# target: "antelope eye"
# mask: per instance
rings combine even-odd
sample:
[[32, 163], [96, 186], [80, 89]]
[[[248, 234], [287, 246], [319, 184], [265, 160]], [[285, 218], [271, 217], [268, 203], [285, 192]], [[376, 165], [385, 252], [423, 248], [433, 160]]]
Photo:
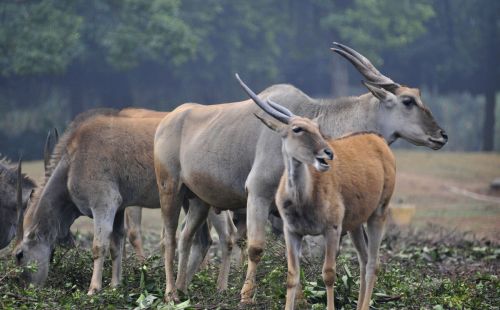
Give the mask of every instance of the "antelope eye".
[[410, 97], [407, 97], [403, 99], [402, 102], [406, 107], [411, 107], [414, 103], [415, 105], [415, 103], [414, 99]]
[[303, 131], [303, 128], [298, 126], [294, 126], [293, 128], [292, 126], [292, 131], [296, 133], [299, 133]]

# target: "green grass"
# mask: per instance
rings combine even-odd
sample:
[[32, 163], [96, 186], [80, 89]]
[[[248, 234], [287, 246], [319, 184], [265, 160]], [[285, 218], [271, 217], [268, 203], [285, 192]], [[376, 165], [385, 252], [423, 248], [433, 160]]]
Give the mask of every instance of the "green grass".
[[[489, 182], [500, 175], [500, 154], [398, 151], [396, 153], [397, 163], [397, 185], [393, 200], [416, 205], [417, 210], [412, 226], [402, 231], [393, 227], [389, 228], [381, 253], [382, 265], [373, 298], [373, 309], [500, 309], [500, 284], [499, 280], [500, 254], [499, 239], [500, 205], [476, 200], [454, 194], [446, 190], [446, 184], [487, 194]], [[196, 275], [184, 300], [184, 306], [163, 304], [164, 276], [163, 263], [158, 254], [158, 233], [161, 226], [157, 210], [145, 210], [143, 217], [146, 252], [152, 254], [143, 266], [130, 256], [124, 264], [124, 285], [115, 291], [107, 287], [98, 295], [91, 297], [86, 295], [91, 276], [92, 260], [89, 246], [91, 238], [91, 220], [81, 217], [73, 227], [73, 231], [79, 231], [79, 249], [57, 249], [47, 286], [42, 289], [21, 286], [18, 282], [19, 271], [8, 256], [0, 258], [0, 309], [63, 309], [114, 308], [193, 309], [234, 309], [238, 307], [239, 295], [247, 266], [232, 266], [228, 290], [221, 294], [215, 289], [219, 260], [213, 259], [207, 267]], [[258, 270], [258, 289], [255, 296], [256, 304], [247, 309], [282, 309], [284, 305], [286, 268], [283, 240], [270, 237], [268, 247]], [[356, 255], [346, 239], [339, 259], [335, 292], [337, 309], [355, 309], [359, 282]], [[326, 301], [321, 276], [321, 261], [316, 259], [302, 263], [302, 283], [307, 303], [303, 305], [303, 309], [323, 309]], [[41, 162], [24, 163], [24, 171], [38, 180], [43, 174]], [[109, 285], [110, 267], [107, 260], [103, 285]], [[427, 223], [438, 224], [440, 228]]]
[[[473, 240], [461, 234], [430, 226], [423, 230], [409, 230], [401, 231], [394, 227], [389, 228], [381, 250], [381, 266], [373, 297], [373, 309], [498, 309], [500, 292], [498, 269], [500, 265], [500, 247], [484, 241]], [[229, 289], [223, 293], [216, 292], [216, 281], [218, 270], [218, 261], [215, 257], [208, 266], [196, 275], [180, 305], [163, 304], [164, 277], [163, 260], [157, 255], [150, 256], [143, 266], [130, 256], [124, 263], [124, 284], [118, 289], [109, 288], [110, 271], [109, 260], [105, 264], [104, 280], [105, 290], [91, 298], [85, 294], [90, 281], [92, 261], [90, 250], [86, 247], [90, 240], [90, 235], [79, 235], [79, 247], [72, 249], [57, 249], [47, 285], [44, 289], [30, 287], [26, 288], [19, 284], [17, 278], [19, 271], [7, 257], [0, 261], [0, 309], [81, 309], [94, 308], [117, 309], [132, 308], [169, 309], [234, 309], [238, 308], [239, 292], [244, 280], [246, 266], [233, 266], [230, 273]], [[245, 308], [250, 309], [283, 309], [286, 292], [286, 267], [285, 248], [282, 239], [269, 236], [267, 249], [258, 270], [258, 287], [255, 297], [255, 304]], [[347, 237], [337, 264], [337, 279], [335, 287], [336, 309], [355, 309], [359, 285], [357, 258]], [[302, 273], [301, 280], [306, 300], [301, 303], [301, 309], [323, 309], [327, 300], [321, 277], [322, 258], [309, 258], [302, 262]], [[158, 242], [149, 238], [148, 247]]]

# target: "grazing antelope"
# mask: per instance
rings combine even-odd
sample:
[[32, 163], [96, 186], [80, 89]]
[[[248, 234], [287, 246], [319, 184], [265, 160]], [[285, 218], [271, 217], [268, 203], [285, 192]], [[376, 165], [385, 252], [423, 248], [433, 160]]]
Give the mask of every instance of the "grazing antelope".
[[[23, 224], [22, 241], [15, 250], [16, 259], [22, 267], [31, 262], [39, 263], [36, 272], [25, 271], [23, 275], [29, 282], [40, 285], [47, 279], [50, 254], [54, 247], [57, 239], [68, 234], [71, 225], [78, 216], [85, 215], [94, 218], [94, 237], [93, 244], [94, 268], [89, 290], [90, 295], [101, 289], [103, 263], [109, 249], [112, 260], [112, 286], [118, 286], [121, 280], [121, 263], [124, 232], [124, 213], [127, 206], [135, 206], [157, 209], [160, 205], [153, 166], [153, 138], [156, 127], [161, 119], [158, 115], [163, 116], [167, 114], [154, 111], [129, 109], [119, 111], [108, 109], [89, 111], [77, 117], [68, 128], [57, 144], [51, 158], [46, 175], [45, 183], [36, 190], [27, 209]], [[196, 240], [207, 242], [193, 246], [194, 256], [187, 274], [193, 274], [208, 250], [210, 238], [206, 224], [199, 232], [202, 236]], [[230, 267], [223, 267], [220, 274], [222, 285], [227, 285], [227, 274]], [[229, 215], [225, 212], [213, 218], [221, 217], [225, 219]], [[230, 246], [230, 239], [227, 243], [221, 243], [221, 247]], [[138, 225], [140, 221], [136, 219], [132, 220]]]
[[[248, 265], [245, 283], [241, 291], [241, 302], [251, 303], [255, 287], [256, 268], [263, 254], [265, 242], [265, 226], [284, 167], [281, 152], [281, 139], [276, 135], [270, 135], [265, 127], [256, 122], [252, 114], [262, 112], [249, 100], [241, 102], [206, 106], [193, 104], [180, 106], [165, 117], [156, 130], [154, 146], [154, 160], [165, 230], [165, 244], [166, 300], [176, 299], [176, 289], [185, 291], [187, 287], [185, 267], [189, 258], [188, 249], [197, 227], [205, 220], [209, 205], [222, 210], [247, 209]], [[402, 86], [383, 75], [361, 54], [341, 44], [335, 44], [334, 50], [355, 65], [366, 80], [365, 85], [370, 92], [358, 97], [341, 98], [336, 100], [315, 100], [290, 85], [275, 85], [258, 94], [262, 99], [272, 98], [286, 106], [289, 110], [308, 118], [316, 118], [324, 134], [333, 137], [338, 137], [350, 132], [367, 131], [379, 132], [390, 144], [400, 137], [417, 145], [424, 145], [433, 149], [440, 149], [447, 141], [447, 135], [437, 124], [430, 111], [423, 103], [418, 89]], [[190, 210], [184, 230], [179, 239], [179, 261], [177, 279], [174, 284], [173, 260], [176, 247], [175, 234], [182, 202], [186, 196], [194, 197], [197, 207]]]
[[[29, 198], [37, 186], [35, 180], [22, 173], [22, 160], [20, 159], [16, 167], [12, 165], [6, 158], [0, 160], [0, 249], [7, 247], [15, 236], [16, 238], [16, 245], [22, 241], [22, 226], [24, 214], [28, 204]], [[58, 242], [65, 245], [69, 245], [73, 244], [73, 238], [70, 233], [66, 236], [59, 238]], [[50, 141], [50, 134], [46, 142], [46, 152]]]
[[19, 160], [17, 167], [12, 165], [5, 159], [0, 159], [0, 249], [6, 248], [17, 234], [22, 224], [22, 218], [30, 196], [32, 191], [36, 186], [35, 181], [23, 174], [21, 170], [21, 160]]
[[[336, 257], [342, 231], [350, 233], [359, 256], [361, 281], [358, 302], [358, 309], [368, 309], [375, 281], [379, 249], [388, 210], [388, 205], [394, 189], [395, 181], [395, 159], [384, 139], [379, 134], [362, 132], [349, 135], [336, 139], [325, 140], [316, 121], [294, 115], [286, 108], [270, 100], [264, 102], [257, 97], [253, 97], [257, 105], [279, 122], [272, 121], [259, 117], [264, 124], [281, 136], [283, 159], [285, 168], [276, 195], [276, 203], [280, 214], [284, 222], [284, 232], [287, 250], [288, 269], [286, 309], [294, 309], [295, 296], [299, 280], [299, 258], [302, 238], [306, 235], [323, 235], [325, 242], [325, 256], [322, 273], [327, 293], [327, 309], [334, 310], [334, 286], [336, 275]], [[367, 222], [367, 243], [365, 243], [361, 225]]]

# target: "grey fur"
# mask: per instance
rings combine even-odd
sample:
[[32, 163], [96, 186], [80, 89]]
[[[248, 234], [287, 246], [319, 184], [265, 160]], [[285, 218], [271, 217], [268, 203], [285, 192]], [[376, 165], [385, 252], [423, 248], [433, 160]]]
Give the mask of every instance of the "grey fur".
[[2, 249], [9, 245], [11, 241], [15, 236], [17, 228], [17, 222], [19, 211], [23, 212], [26, 207], [30, 195], [32, 191], [36, 186], [35, 182], [27, 176], [23, 174], [21, 185], [22, 197], [22, 210], [18, 210], [16, 197], [17, 191], [16, 185], [18, 180], [17, 173], [17, 168], [11, 164], [7, 159], [0, 159], [0, 249]]

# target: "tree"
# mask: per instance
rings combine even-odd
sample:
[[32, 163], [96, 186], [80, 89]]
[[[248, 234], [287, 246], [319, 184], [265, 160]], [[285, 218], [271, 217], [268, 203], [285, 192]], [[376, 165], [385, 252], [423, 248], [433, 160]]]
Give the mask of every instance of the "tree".
[[[338, 1], [334, 3], [324, 0], [319, 1], [326, 13], [321, 19], [321, 26], [335, 37], [335, 41], [340, 41], [352, 46], [361, 51], [376, 65], [382, 65], [384, 57], [387, 52], [410, 44], [426, 32], [426, 22], [434, 16], [433, 7], [427, 2], [417, 2], [408, 0], [398, 1], [382, 0], [378, 1], [370, 0], [356, 0], [352, 3], [348, 1]], [[332, 75], [332, 79], [346, 84], [348, 79], [348, 67], [343, 60], [335, 65], [335, 71]], [[338, 96], [346, 94], [345, 85], [333, 93]], [[393, 60], [387, 59], [387, 63]]]
[[[0, 60], [0, 73], [3, 77], [20, 76], [36, 77], [38, 75], [50, 76], [53, 82], [69, 90], [73, 109], [72, 116], [89, 106], [84, 101], [89, 93], [96, 94], [111, 107], [131, 104], [129, 79], [127, 74], [142, 63], [150, 61], [160, 64], [166, 63], [178, 65], [189, 59], [195, 53], [196, 39], [189, 27], [179, 16], [180, 1], [174, 0], [160, 0], [146, 1], [142, 0], [106, 1], [91, 0], [70, 1], [42, 0], [34, 1], [5, 2], [0, 5], [0, 13], [3, 17], [0, 21], [0, 45], [2, 49]], [[109, 88], [104, 87], [103, 81], [109, 82]]]

